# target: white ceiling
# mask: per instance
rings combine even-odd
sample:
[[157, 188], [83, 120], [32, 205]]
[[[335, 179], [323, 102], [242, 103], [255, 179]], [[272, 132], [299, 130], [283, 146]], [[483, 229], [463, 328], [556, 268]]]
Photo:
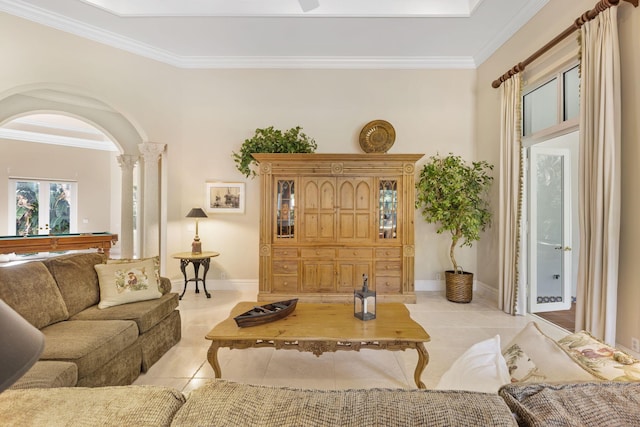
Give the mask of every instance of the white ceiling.
[[0, 10], [36, 22], [182, 68], [476, 68], [550, 0], [0, 0]]

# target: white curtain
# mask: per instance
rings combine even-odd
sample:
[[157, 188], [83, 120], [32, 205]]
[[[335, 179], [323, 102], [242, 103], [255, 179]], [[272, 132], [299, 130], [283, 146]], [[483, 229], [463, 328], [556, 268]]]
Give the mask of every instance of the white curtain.
[[501, 87], [502, 104], [501, 109], [500, 165], [499, 236], [499, 308], [509, 314], [520, 314], [524, 312], [522, 305], [525, 300], [524, 295], [519, 288], [522, 282], [519, 277], [522, 271], [520, 267], [520, 240], [522, 175], [521, 140], [521, 77], [519, 72], [503, 83]]
[[595, 336], [610, 344], [615, 345], [620, 214], [620, 141], [621, 137], [620, 116], [620, 73], [617, 19], [617, 7], [610, 7], [591, 21], [584, 24], [581, 31], [580, 171], [579, 209], [580, 221], [580, 247], [576, 312], [576, 330], [588, 330]]

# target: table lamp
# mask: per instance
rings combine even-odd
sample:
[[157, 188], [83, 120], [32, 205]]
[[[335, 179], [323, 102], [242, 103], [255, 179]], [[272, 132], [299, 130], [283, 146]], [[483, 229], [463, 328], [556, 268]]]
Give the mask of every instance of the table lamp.
[[44, 348], [45, 340], [44, 335], [16, 312], [8, 305], [4, 301], [0, 300], [0, 392], [4, 391], [28, 371], [31, 366], [37, 361]]
[[207, 218], [206, 213], [200, 208], [192, 208], [186, 217], [189, 218], [196, 218], [196, 224], [194, 241], [192, 243], [192, 254], [200, 254], [202, 251], [202, 245], [200, 239], [198, 235], [198, 218]]

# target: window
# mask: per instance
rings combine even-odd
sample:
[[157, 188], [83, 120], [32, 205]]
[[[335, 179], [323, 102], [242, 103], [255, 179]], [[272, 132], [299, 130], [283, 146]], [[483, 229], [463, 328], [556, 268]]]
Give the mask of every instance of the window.
[[578, 119], [579, 111], [579, 85], [580, 81], [577, 64], [568, 69], [564, 69], [549, 79], [524, 92], [522, 106], [523, 137], [528, 137], [542, 131], [566, 122]]
[[10, 179], [10, 194], [15, 194], [15, 203], [8, 203], [15, 210], [9, 214], [9, 218], [13, 223], [9, 227], [17, 235], [56, 234], [70, 233], [77, 231], [76, 208], [76, 190], [77, 184], [73, 182], [63, 182], [43, 180]]

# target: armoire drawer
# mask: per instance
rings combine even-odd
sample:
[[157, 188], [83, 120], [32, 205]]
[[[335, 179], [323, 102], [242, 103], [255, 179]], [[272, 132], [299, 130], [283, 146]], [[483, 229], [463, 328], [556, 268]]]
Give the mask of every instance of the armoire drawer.
[[272, 274], [298, 274], [298, 264], [297, 260], [278, 260], [273, 262], [272, 269]]

